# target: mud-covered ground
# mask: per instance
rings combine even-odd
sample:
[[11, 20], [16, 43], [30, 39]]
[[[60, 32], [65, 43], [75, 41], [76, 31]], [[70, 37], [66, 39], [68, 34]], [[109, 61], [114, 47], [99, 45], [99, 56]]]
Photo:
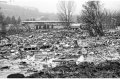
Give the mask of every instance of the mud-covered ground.
[[101, 37], [91, 37], [84, 31], [63, 30], [37, 30], [37, 31], [20, 35], [13, 35], [9, 36], [10, 40], [4, 39], [1, 41], [0, 46], [1, 51], [0, 52], [0, 78], [4, 78], [11, 74], [18, 73], [22, 74], [26, 77], [30, 77], [40, 78], [38, 77], [47, 78], [51, 78], [49, 77], [56, 78], [66, 78], [64, 77], [71, 78], [78, 78], [87, 77], [91, 78], [96, 77], [102, 78], [100, 77], [119, 77], [119, 64], [120, 54], [119, 56], [120, 48], [120, 43], [119, 30], [113, 30], [105, 31], [105, 36]]
[[29, 78], [119, 78], [120, 76], [120, 63], [115, 61], [114, 62], [108, 61], [104, 62], [99, 64], [100, 65], [95, 65], [92, 63], [85, 62], [78, 65], [75, 64], [71, 64], [59, 66], [48, 70], [49, 71], [40, 71], [39, 73], [35, 73], [29, 76], [26, 77]]

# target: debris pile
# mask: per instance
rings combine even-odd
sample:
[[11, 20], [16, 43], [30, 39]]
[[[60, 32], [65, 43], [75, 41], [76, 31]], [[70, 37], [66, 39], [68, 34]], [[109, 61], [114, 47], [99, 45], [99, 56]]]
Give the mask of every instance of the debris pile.
[[[98, 65], [103, 62], [108, 61], [112, 61], [119, 60], [120, 58], [119, 52], [120, 52], [119, 47], [120, 49], [120, 39], [118, 38], [118, 34], [116, 34], [116, 32], [113, 33], [117, 35], [112, 36], [111, 32], [107, 31], [106, 34], [106, 36], [102, 37], [89, 37], [86, 32], [86, 35], [85, 33], [68, 30], [55, 30], [51, 31], [47, 30], [42, 30], [38, 31], [30, 33], [26, 33], [23, 35], [13, 35], [9, 36], [10, 40], [9, 42], [7, 39], [1, 40], [0, 47], [1, 51], [0, 49], [0, 73], [5, 73], [6, 74], [5, 70], [12, 71], [14, 72], [9, 72], [8, 74], [18, 73], [25, 74], [23, 75], [27, 76], [36, 72], [38, 72], [42, 70], [46, 70], [58, 67], [64, 65], [64, 64], [67, 65], [70, 63], [78, 65], [85, 62], [92, 63], [95, 65]], [[7, 77], [7, 75], [5, 75], [1, 74], [0, 77], [4, 76]], [[4, 64], [3, 62], [4, 60]]]

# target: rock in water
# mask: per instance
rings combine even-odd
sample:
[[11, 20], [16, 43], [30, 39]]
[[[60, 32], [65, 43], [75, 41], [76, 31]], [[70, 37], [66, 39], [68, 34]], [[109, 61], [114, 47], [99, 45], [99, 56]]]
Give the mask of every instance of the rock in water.
[[11, 74], [6, 77], [8, 78], [25, 78], [25, 76], [24, 75], [19, 73], [14, 73], [16, 74]]

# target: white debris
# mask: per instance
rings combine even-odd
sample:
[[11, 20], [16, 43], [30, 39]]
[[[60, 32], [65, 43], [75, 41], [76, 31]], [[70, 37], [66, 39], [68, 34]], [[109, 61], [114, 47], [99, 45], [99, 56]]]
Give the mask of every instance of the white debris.
[[41, 52], [44, 54], [48, 54], [48, 52]]
[[65, 44], [65, 45], [62, 46], [66, 48], [70, 47], [70, 45], [69, 44]]
[[37, 45], [31, 45], [31, 47], [37, 47]]
[[90, 45], [88, 43], [81, 40], [78, 40], [78, 45], [82, 47], [86, 47]]
[[57, 66], [59, 64], [52, 61], [58, 59], [56, 58], [51, 58], [51, 59], [47, 61], [47, 63], [48, 67], [52, 67], [52, 68]]
[[29, 38], [32, 38], [33, 36], [34, 35], [30, 35]]
[[15, 52], [15, 50], [11, 50], [11, 52]]
[[20, 51], [16, 51], [15, 54], [18, 54], [19, 52]]
[[85, 59], [83, 55], [82, 55], [77, 59], [76, 63], [77, 65], [81, 63], [82, 61], [83, 63]]
[[81, 45], [82, 44], [82, 40], [78, 40], [78, 44]]
[[95, 53], [93, 52], [88, 53], [91, 55], [92, 55]]
[[26, 64], [30, 64], [35, 61], [35, 54], [34, 56], [30, 56], [28, 54], [26, 58], [21, 60], [21, 61], [26, 62], [28, 63]]
[[28, 55], [26, 59], [30, 61], [34, 61], [35, 59], [35, 55], [31, 56]]
[[17, 55], [15, 53], [11, 53], [11, 55]]
[[87, 54], [87, 50], [84, 48], [81, 49], [82, 54]]

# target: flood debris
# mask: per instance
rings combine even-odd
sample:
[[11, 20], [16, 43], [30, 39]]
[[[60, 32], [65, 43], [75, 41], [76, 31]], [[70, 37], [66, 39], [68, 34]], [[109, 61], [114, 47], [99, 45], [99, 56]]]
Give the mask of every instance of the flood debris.
[[5, 67], [1, 67], [0, 70], [9, 69], [11, 67], [9, 66], [3, 66]]
[[[16, 73], [21, 72], [21, 74], [25, 74], [23, 75], [30, 78], [33, 77], [39, 77], [44, 78], [48, 77], [53, 77], [53, 75], [56, 75], [55, 78], [61, 78], [68, 77], [68, 76], [72, 78], [77, 77], [81, 78], [84, 77], [88, 77], [92, 78], [92, 77], [98, 74], [99, 76], [100, 72], [95, 74], [94, 74], [96, 70], [97, 69], [93, 69], [93, 67], [94, 66], [96, 66], [107, 61], [119, 61], [120, 57], [120, 50], [119, 52], [120, 44], [120, 40], [118, 37], [117, 39], [114, 37], [109, 37], [113, 34], [109, 34], [108, 37], [89, 37], [89, 36], [78, 32], [66, 30], [62, 29], [64, 30], [43, 31], [35, 32], [25, 35], [12, 35], [9, 37], [11, 41], [7, 42], [1, 41], [0, 46], [1, 51], [0, 52], [0, 64], [1, 66], [0, 73], [7, 73], [3, 70], [13, 71]], [[85, 62], [89, 63], [91, 66], [91, 64], [95, 64], [91, 68], [84, 69], [83, 63], [85, 63]], [[76, 70], [77, 68], [77, 72], [75, 73], [71, 70]], [[88, 69], [89, 72], [89, 69], [91, 70], [90, 72], [86, 73], [87, 69]], [[51, 72], [52, 73], [48, 72], [45, 71], [52, 70]], [[84, 73], [88, 74], [89, 75], [81, 75]], [[61, 69], [57, 71], [56, 69], [59, 69], [59, 68]], [[76, 73], [79, 76], [75, 76]], [[88, 66], [89, 68], [89, 65], [87, 64], [86, 65]], [[65, 73], [69, 73], [70, 74], [65, 74]], [[71, 72], [67, 72], [67, 70], [69, 71]], [[91, 75], [89, 74], [88, 73], [91, 73]], [[55, 71], [52, 71], [54, 70], [55, 68]], [[107, 71], [104, 72], [107, 73]], [[83, 38], [84, 35], [84, 40]], [[4, 60], [4, 64], [3, 62]]]

